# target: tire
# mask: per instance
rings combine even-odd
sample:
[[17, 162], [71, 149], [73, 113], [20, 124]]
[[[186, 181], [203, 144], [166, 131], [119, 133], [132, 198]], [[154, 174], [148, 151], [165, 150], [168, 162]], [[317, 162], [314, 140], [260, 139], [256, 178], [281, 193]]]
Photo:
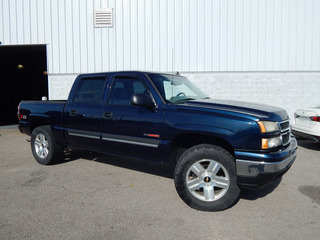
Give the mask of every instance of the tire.
[[63, 155], [63, 146], [57, 143], [54, 139], [51, 131], [50, 126], [39, 126], [33, 130], [31, 137], [31, 147], [33, 155], [37, 162], [43, 165], [50, 165], [56, 163], [62, 159]]
[[192, 208], [203, 211], [221, 211], [231, 207], [239, 200], [240, 190], [237, 183], [237, 178], [235, 162], [231, 154], [224, 149], [214, 145], [202, 144], [193, 147], [184, 152], [180, 158], [175, 168], [174, 179], [176, 190], [184, 202]]

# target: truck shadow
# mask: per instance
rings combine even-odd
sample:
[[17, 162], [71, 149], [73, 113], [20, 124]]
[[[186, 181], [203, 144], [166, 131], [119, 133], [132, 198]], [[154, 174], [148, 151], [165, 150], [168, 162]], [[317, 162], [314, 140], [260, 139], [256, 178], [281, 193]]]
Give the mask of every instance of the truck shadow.
[[174, 168], [167, 166], [138, 159], [132, 158], [127, 158], [110, 155], [95, 152], [91, 152], [83, 150], [77, 149], [67, 149], [65, 152], [65, 160], [57, 164], [62, 164], [66, 162], [82, 159], [103, 163], [114, 166], [124, 168], [131, 170], [142, 172], [163, 177], [173, 179], [174, 173]]
[[266, 196], [271, 193], [278, 187], [282, 180], [282, 178], [280, 177], [273, 182], [268, 185], [262, 189], [256, 190], [252, 190], [242, 189], [240, 196], [240, 198], [253, 201]]
[[[167, 178], [173, 179], [174, 173], [174, 168], [169, 166], [162, 165], [137, 159], [127, 158], [114, 156], [95, 152], [91, 152], [83, 150], [77, 149], [67, 149], [65, 152], [65, 160], [57, 164], [62, 164], [67, 162], [74, 161], [80, 159], [102, 163], [131, 170], [145, 173]], [[256, 190], [252, 190], [242, 189], [241, 191], [240, 198], [248, 200], [256, 200], [262, 198], [271, 193], [276, 189], [281, 182], [282, 178], [279, 178], [273, 182], [262, 189]]]

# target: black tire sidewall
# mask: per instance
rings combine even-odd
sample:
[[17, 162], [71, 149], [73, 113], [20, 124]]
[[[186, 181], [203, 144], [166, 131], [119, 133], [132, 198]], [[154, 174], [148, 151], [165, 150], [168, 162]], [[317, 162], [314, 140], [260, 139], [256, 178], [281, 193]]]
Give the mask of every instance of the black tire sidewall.
[[[186, 204], [195, 209], [205, 211], [219, 211], [224, 210], [231, 207], [237, 202], [239, 198], [240, 190], [237, 183], [237, 179], [235, 163], [234, 159], [231, 154], [224, 149], [220, 147], [213, 145], [206, 144], [202, 144], [193, 147], [187, 150], [180, 158], [177, 164], [175, 169], [174, 180], [176, 189], [179, 195]], [[226, 170], [229, 174], [230, 182], [228, 190], [221, 198], [211, 202], [202, 201], [193, 196], [188, 189], [185, 181], [187, 173], [190, 167], [196, 162], [204, 159], [210, 159], [220, 163]]]
[[[31, 147], [33, 155], [37, 162], [43, 165], [48, 165], [53, 164], [60, 160], [62, 158], [60, 158], [62, 154], [63, 149], [60, 145], [56, 143], [53, 137], [50, 127], [50, 126], [45, 125], [47, 126], [41, 126], [34, 129], [31, 136]], [[36, 136], [39, 134], [43, 134], [45, 137], [48, 143], [49, 152], [47, 156], [48, 157], [43, 158], [39, 157], [37, 153], [36, 154], [35, 143]]]

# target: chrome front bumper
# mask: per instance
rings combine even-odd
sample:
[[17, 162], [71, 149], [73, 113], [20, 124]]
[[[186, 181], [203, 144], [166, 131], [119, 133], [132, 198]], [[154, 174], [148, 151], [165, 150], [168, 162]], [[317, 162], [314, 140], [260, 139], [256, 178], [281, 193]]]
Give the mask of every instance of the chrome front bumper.
[[284, 149], [275, 152], [265, 153], [260, 153], [240, 151], [235, 152], [238, 183], [241, 186], [247, 188], [260, 188], [270, 183], [276, 179], [280, 177], [289, 170], [295, 160], [297, 156], [297, 142], [294, 136], [292, 134], [291, 137], [290, 144]]
[[296, 158], [297, 154], [296, 150], [295, 150], [292, 155], [281, 161], [277, 162], [268, 162], [252, 161], [246, 160], [236, 159], [237, 174], [240, 177], [247, 177], [252, 178], [257, 177], [260, 173], [266, 174], [270, 174], [277, 173], [282, 171], [293, 163]]

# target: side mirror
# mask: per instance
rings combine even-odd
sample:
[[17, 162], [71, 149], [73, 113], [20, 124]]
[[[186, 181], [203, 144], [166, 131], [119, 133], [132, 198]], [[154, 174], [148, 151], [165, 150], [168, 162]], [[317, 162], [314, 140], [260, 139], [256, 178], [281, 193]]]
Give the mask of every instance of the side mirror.
[[155, 104], [151, 97], [149, 95], [143, 94], [134, 94], [131, 98], [131, 105], [138, 106], [143, 106], [149, 108], [155, 108]]

